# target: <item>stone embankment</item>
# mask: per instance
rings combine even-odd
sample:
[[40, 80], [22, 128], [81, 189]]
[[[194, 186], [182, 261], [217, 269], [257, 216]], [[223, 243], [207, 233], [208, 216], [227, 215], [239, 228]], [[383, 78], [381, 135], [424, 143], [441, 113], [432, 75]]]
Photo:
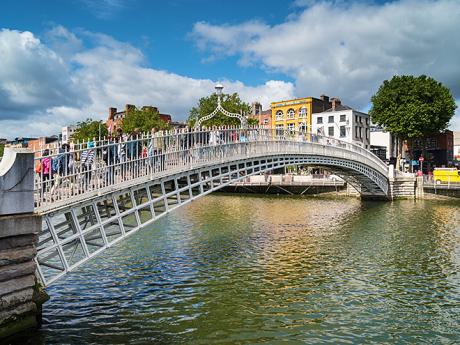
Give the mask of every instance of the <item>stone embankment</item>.
[[42, 225], [41, 216], [34, 214], [33, 177], [33, 153], [22, 149], [6, 149], [5, 155], [0, 163], [0, 339], [10, 336], [17, 333], [39, 327], [41, 322], [41, 305], [47, 300], [47, 296], [41, 288], [36, 278], [36, 248], [38, 240], [38, 234]]

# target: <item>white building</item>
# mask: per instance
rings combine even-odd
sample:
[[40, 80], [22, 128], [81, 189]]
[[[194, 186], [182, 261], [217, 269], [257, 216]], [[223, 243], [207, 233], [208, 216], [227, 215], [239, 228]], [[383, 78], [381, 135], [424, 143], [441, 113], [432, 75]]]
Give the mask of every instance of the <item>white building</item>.
[[72, 126], [68, 126], [62, 127], [62, 143], [69, 143], [71, 137], [75, 131], [77, 127], [70, 125]]
[[456, 131], [453, 133], [454, 137], [453, 150], [453, 154], [454, 160], [460, 161], [460, 131]]
[[320, 113], [312, 113], [312, 133], [327, 136], [355, 144], [356, 144], [366, 149], [370, 149], [370, 118], [368, 114], [357, 111], [348, 106], [342, 105], [339, 99], [335, 98], [331, 98], [332, 108]]
[[383, 129], [376, 126], [371, 126], [370, 135], [370, 139], [371, 151], [377, 155], [377, 156], [383, 160], [388, 160], [392, 157], [395, 157], [395, 153], [393, 151], [394, 145], [392, 136], [389, 132], [385, 132]]

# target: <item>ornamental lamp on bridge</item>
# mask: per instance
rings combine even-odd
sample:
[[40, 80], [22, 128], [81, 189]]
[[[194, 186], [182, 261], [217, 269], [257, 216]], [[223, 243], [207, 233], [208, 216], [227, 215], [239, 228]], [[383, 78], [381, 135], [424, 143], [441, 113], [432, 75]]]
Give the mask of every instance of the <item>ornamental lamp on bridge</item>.
[[242, 129], [247, 127], [247, 121], [246, 117], [241, 114], [233, 113], [232, 113], [228, 111], [223, 108], [221, 102], [221, 98], [223, 94], [223, 88], [224, 88], [222, 84], [218, 83], [215, 87], [216, 93], [218, 97], [218, 102], [217, 106], [214, 110], [214, 111], [209, 114], [198, 119], [194, 127], [196, 129], [200, 128], [202, 123], [214, 117], [219, 112], [223, 114], [228, 117], [235, 118], [239, 119]]

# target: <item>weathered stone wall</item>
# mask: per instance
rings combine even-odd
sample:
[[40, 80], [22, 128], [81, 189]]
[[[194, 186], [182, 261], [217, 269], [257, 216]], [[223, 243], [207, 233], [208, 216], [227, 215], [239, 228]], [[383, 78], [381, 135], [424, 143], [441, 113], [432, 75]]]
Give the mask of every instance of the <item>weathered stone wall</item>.
[[38, 327], [40, 323], [41, 305], [46, 299], [45, 295], [41, 292], [35, 277], [36, 264], [34, 260], [36, 253], [37, 236], [41, 226], [41, 217], [33, 214], [26, 215], [0, 216], [0, 339], [21, 331]]
[[390, 186], [389, 194], [391, 199], [404, 198], [415, 198], [416, 192], [416, 181], [415, 177], [395, 177], [389, 179], [389, 188]]

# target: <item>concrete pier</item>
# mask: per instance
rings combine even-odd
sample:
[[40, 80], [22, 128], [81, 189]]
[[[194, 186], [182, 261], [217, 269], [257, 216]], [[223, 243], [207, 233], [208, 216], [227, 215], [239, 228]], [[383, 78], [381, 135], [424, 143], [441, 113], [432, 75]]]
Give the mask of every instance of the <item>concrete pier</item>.
[[19, 149], [6, 149], [5, 155], [0, 164], [0, 339], [28, 330], [39, 327], [41, 323], [41, 306], [47, 299], [47, 295], [41, 288], [36, 278], [36, 259], [38, 236], [42, 223], [41, 216], [33, 214], [33, 154], [27, 150]]

